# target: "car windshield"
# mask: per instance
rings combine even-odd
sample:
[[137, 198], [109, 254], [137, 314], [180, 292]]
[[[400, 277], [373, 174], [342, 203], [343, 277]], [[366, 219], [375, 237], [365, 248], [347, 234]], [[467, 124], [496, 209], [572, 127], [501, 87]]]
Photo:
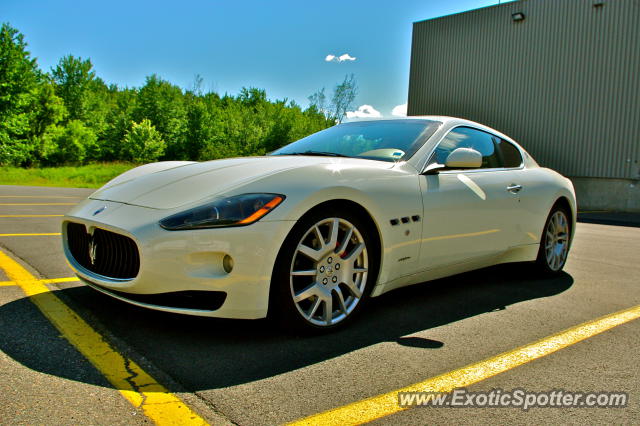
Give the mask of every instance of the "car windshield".
[[313, 134], [274, 151], [269, 155], [311, 155], [362, 158], [393, 162], [410, 158], [435, 131], [441, 123], [436, 121], [417, 119], [389, 120], [355, 122], [340, 124]]

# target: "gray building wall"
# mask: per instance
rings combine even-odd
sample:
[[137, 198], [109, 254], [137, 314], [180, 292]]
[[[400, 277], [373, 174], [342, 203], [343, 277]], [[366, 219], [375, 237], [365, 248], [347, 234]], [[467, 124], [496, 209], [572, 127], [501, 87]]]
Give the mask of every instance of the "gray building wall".
[[[524, 0], [420, 22], [414, 23], [408, 104], [408, 115], [438, 114], [463, 117], [489, 125], [511, 136], [525, 147], [541, 165], [553, 168], [570, 177], [588, 178], [580, 180], [579, 200], [584, 208], [596, 206], [589, 199], [598, 200], [598, 192], [603, 186], [601, 181], [591, 189], [589, 178], [605, 179], [612, 185], [624, 185], [615, 192], [639, 199], [606, 201], [608, 207], [619, 210], [640, 209], [640, 195], [637, 184], [640, 177], [640, 0]], [[517, 22], [512, 19], [512, 13], [523, 12], [525, 19]]]

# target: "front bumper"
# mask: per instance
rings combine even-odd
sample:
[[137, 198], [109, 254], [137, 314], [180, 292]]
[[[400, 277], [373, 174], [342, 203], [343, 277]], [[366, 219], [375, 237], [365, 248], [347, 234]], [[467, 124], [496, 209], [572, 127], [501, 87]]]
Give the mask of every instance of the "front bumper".
[[[291, 221], [260, 221], [249, 226], [182, 231], [168, 231], [158, 226], [158, 221], [170, 215], [174, 211], [153, 209], [106, 201], [86, 200], [65, 216], [62, 227], [64, 252], [70, 265], [81, 280], [96, 289], [111, 296], [136, 305], [163, 311], [213, 317], [248, 319], [264, 318], [267, 314], [271, 275], [279, 249], [295, 222]], [[114, 279], [91, 272], [74, 259], [69, 249], [66, 230], [69, 222], [82, 223], [88, 228], [95, 227], [127, 236], [137, 244], [140, 257], [140, 271], [134, 279]], [[211, 310], [180, 307], [141, 302], [145, 297], [127, 297], [127, 295], [153, 295], [170, 293], [199, 291], [221, 292], [226, 295], [222, 304]], [[222, 263], [226, 254], [233, 259], [233, 270], [226, 272]]]

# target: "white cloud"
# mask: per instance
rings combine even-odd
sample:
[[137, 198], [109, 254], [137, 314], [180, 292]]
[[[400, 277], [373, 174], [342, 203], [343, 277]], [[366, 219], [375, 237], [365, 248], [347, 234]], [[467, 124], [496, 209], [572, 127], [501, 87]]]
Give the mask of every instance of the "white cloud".
[[352, 56], [347, 53], [344, 54], [338, 57], [338, 56], [331, 54], [330, 54], [325, 57], [325, 61], [330, 62], [341, 62], [350, 61], [354, 61], [358, 58]]
[[340, 62], [347, 61], [354, 61], [358, 58], [350, 56], [349, 54], [345, 53], [338, 58]]
[[369, 118], [382, 117], [382, 114], [378, 111], [371, 105], [362, 105], [355, 111], [347, 111], [346, 114], [347, 118]]
[[407, 116], [407, 103], [399, 105], [398, 105], [393, 108], [391, 114], [394, 116]]

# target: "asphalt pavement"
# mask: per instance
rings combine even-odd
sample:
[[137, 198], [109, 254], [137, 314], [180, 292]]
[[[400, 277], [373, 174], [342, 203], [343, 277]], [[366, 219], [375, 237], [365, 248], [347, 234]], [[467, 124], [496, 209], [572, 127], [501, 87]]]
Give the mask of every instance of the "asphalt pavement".
[[[46, 282], [49, 289], [119, 353], [135, 362], [207, 422], [255, 425], [286, 423], [399, 389], [492, 357], [611, 313], [640, 305], [640, 227], [633, 226], [635, 215], [619, 226], [580, 222], [564, 274], [547, 280], [534, 276], [526, 264], [503, 265], [401, 289], [373, 299], [361, 317], [347, 328], [325, 336], [297, 337], [281, 332], [266, 320], [247, 321], [198, 318], [145, 310], [119, 302], [72, 281]], [[135, 424], [152, 422], [142, 407], [132, 405], [92, 362], [79, 352], [10, 278], [6, 271], [0, 270], [0, 423], [95, 424]], [[470, 391], [523, 388], [528, 391], [612, 391], [629, 393], [629, 402], [625, 408], [450, 408], [422, 407], [389, 414], [373, 421], [380, 424], [576, 423], [638, 423], [640, 419], [640, 367], [637, 362], [640, 345], [640, 321], [630, 321], [558, 351], [480, 381], [468, 387]], [[61, 251], [60, 216], [92, 191], [83, 189], [0, 186], [0, 251], [14, 259], [35, 278], [52, 280], [73, 277]]]

